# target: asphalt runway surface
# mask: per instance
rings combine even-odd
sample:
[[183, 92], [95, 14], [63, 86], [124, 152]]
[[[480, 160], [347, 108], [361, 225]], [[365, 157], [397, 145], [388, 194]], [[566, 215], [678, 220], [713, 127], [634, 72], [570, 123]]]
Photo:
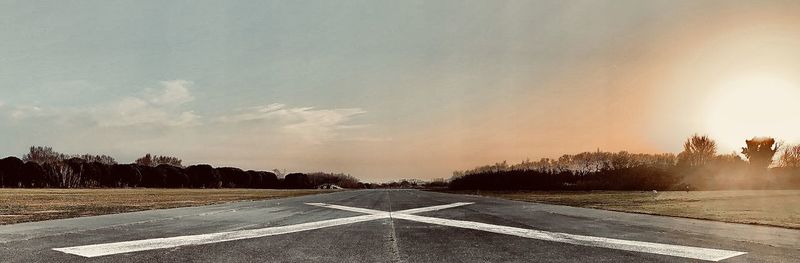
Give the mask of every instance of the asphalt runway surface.
[[800, 230], [636, 214], [512, 201], [490, 198], [412, 190], [359, 190], [273, 200], [238, 202], [208, 206], [159, 210], [8, 225], [0, 226], [0, 262], [594, 262], [800, 262]]

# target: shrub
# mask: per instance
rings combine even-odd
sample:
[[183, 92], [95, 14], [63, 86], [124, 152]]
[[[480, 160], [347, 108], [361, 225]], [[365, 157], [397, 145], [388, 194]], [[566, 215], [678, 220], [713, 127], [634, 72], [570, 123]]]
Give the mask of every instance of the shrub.
[[162, 171], [165, 175], [165, 187], [178, 188], [189, 187], [190, 183], [189, 178], [185, 171], [182, 168], [166, 164], [161, 164], [156, 168]]
[[41, 165], [35, 162], [26, 162], [22, 167], [21, 171], [21, 175], [20, 182], [23, 187], [46, 187], [47, 185], [46, 175], [45, 171]]
[[219, 174], [220, 178], [222, 182], [222, 186], [228, 188], [245, 188], [250, 187], [251, 179], [250, 174], [238, 168], [226, 167], [216, 169]]
[[284, 183], [285, 188], [294, 189], [310, 189], [314, 188], [314, 187], [306, 174], [302, 173], [291, 173], [285, 176]]
[[221, 185], [221, 183], [218, 172], [212, 166], [205, 164], [198, 165], [194, 165], [190, 166], [186, 169], [186, 173], [188, 174], [191, 185], [196, 188], [219, 188]]
[[0, 186], [7, 187], [19, 187], [21, 183], [22, 169], [24, 162], [18, 158], [14, 157], [8, 157], [0, 160]]

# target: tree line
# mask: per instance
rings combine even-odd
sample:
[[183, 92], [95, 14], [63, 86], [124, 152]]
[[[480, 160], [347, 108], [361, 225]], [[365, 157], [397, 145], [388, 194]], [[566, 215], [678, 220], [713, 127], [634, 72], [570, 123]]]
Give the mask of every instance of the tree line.
[[573, 155], [564, 155], [556, 159], [544, 158], [537, 161], [527, 160], [517, 164], [509, 164], [505, 161], [491, 165], [480, 166], [470, 170], [454, 172], [449, 182], [449, 188], [458, 190], [465, 189], [508, 190], [711, 190], [734, 189], [800, 189], [800, 145], [783, 146], [773, 138], [765, 137], [757, 137], [745, 141], [741, 153], [717, 154], [717, 143], [709, 136], [693, 135], [686, 140], [682, 152], [677, 155], [669, 153], [657, 154], [637, 154], [625, 152], [586, 152]]
[[207, 164], [199, 164], [186, 167], [182, 165], [182, 159], [170, 156], [159, 156], [147, 154], [130, 164], [120, 164], [112, 157], [105, 155], [70, 155], [57, 152], [50, 147], [34, 146], [21, 159], [11, 156], [0, 160], [0, 186], [10, 188], [91, 188], [102, 187], [106, 188], [129, 187], [174, 188], [257, 188], [282, 189], [310, 189], [325, 185], [335, 185], [346, 188], [358, 188], [360, 183], [358, 179], [350, 175], [318, 172], [312, 173], [290, 173], [285, 175], [279, 170], [265, 171], [244, 170], [232, 167], [213, 167]]

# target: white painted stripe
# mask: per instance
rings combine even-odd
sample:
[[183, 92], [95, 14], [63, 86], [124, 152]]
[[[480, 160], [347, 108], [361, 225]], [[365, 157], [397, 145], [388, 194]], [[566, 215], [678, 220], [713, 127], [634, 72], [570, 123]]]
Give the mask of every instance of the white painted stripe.
[[473, 204], [475, 203], [467, 202], [457, 202], [459, 203], [454, 203], [450, 204], [434, 206], [419, 208], [404, 210], [393, 212], [391, 213], [413, 214], [427, 212], [435, 211], [445, 209]]
[[335, 209], [353, 212], [369, 214], [379, 214], [386, 213], [388, 212], [376, 210], [363, 208], [351, 207], [331, 204], [319, 203], [305, 203], [308, 205], [316, 206]]
[[484, 231], [489, 232], [516, 236], [534, 239], [578, 245], [607, 248], [621, 250], [648, 253], [680, 257], [712, 261], [717, 261], [745, 254], [747, 252], [742, 252], [695, 247], [626, 240], [570, 234], [495, 225], [477, 222], [446, 219], [428, 217], [397, 213], [392, 213], [393, 218], [402, 219], [419, 222]]
[[335, 219], [285, 226], [263, 228], [259, 229], [243, 230], [206, 234], [182, 236], [165, 238], [159, 238], [92, 245], [58, 248], [54, 248], [53, 250], [85, 257], [94, 257], [124, 253], [176, 247], [191, 245], [197, 245], [261, 237], [291, 233], [311, 230], [342, 225], [381, 219], [390, 217], [388, 212], [383, 213]]
[[[451, 208], [473, 204], [469, 202], [459, 202], [456, 203], [419, 208], [398, 211], [396, 212], [388, 212], [391, 213], [395, 213], [414, 214], [418, 213], [434, 211]], [[305, 203], [309, 205], [330, 208], [354, 212], [369, 214], [374, 214], [387, 213], [384, 211], [363, 208], [351, 207], [331, 204], [319, 203]]]
[[148, 250], [214, 243], [284, 234], [381, 219], [390, 217], [419, 222], [491, 232], [541, 240], [588, 246], [689, 258], [712, 261], [717, 261], [745, 254], [747, 253], [743, 252], [675, 245], [597, 237], [519, 228], [468, 221], [446, 219], [411, 215], [415, 213], [427, 212], [473, 204], [461, 202], [451, 204], [411, 209], [391, 213], [377, 210], [320, 203], [307, 203], [311, 205], [368, 214], [361, 216], [327, 220], [294, 225], [247, 230], [231, 231], [218, 233], [150, 239], [60, 248], [53, 248], [57, 251], [87, 257], [93, 257]]

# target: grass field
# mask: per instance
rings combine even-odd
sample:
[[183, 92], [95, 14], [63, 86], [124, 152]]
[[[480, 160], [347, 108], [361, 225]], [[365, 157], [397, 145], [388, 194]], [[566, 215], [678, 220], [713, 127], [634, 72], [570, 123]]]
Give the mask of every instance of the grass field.
[[260, 189], [13, 189], [0, 189], [0, 224], [9, 224], [54, 219], [97, 215], [167, 208], [205, 205], [244, 200], [257, 200], [290, 197], [330, 192], [333, 190], [282, 190]]
[[758, 224], [800, 229], [800, 190], [754, 190], [752, 191], [672, 191], [655, 193], [651, 192], [628, 192], [606, 191], [576, 192], [523, 192], [503, 191], [457, 192], [464, 194], [477, 194], [494, 197], [515, 200], [583, 207], [628, 212], [703, 219], [739, 223]]

